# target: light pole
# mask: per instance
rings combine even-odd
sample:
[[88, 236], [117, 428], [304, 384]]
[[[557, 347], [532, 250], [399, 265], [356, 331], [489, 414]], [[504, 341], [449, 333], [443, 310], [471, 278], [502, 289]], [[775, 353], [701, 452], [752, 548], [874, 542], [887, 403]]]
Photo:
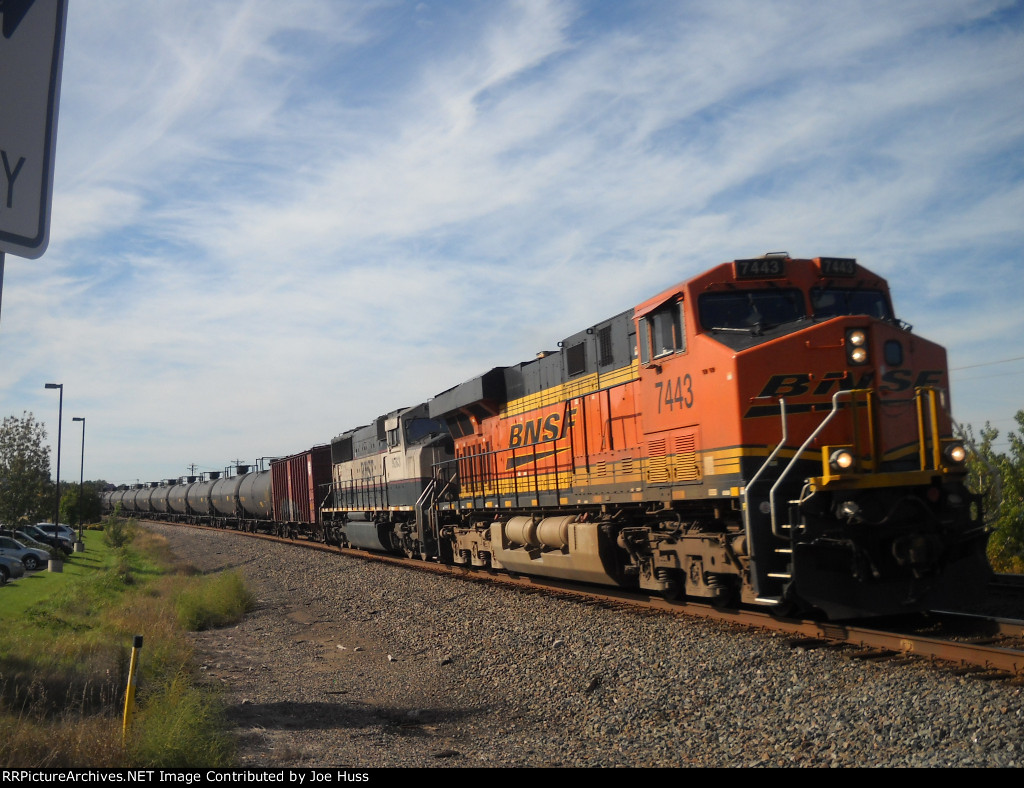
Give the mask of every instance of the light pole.
[[79, 520], [78, 525], [78, 540], [81, 544], [83, 535], [82, 510], [81, 512], [84, 480], [84, 452], [85, 430], [86, 417], [73, 417], [73, 421], [80, 421], [82, 425], [81, 456], [80, 475], [80, 483], [78, 501], [78, 516]]
[[58, 437], [57, 448], [56, 485], [55, 515], [54, 516], [55, 536], [56, 534], [56, 528], [59, 524], [60, 480], [61, 431], [62, 415], [63, 383], [45, 383], [45, 389], [59, 389], [59, 395]]

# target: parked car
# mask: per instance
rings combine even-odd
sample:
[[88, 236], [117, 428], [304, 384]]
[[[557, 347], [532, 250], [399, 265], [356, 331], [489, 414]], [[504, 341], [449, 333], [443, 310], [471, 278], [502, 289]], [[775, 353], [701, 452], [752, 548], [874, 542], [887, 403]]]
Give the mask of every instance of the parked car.
[[0, 527], [0, 536], [13, 538], [22, 543], [23, 545], [45, 551], [49, 556], [50, 550], [54, 545], [44, 542], [40, 542], [38, 539], [39, 534], [33, 535], [23, 530], [25, 526], [20, 529], [14, 530], [3, 527]]
[[46, 522], [44, 523], [37, 523], [35, 527], [50, 535], [56, 535], [73, 543], [77, 540], [77, 532], [69, 525], [62, 523], [56, 526], [51, 523]]
[[51, 546], [69, 555], [73, 552], [73, 542], [70, 540], [61, 536], [55, 536], [42, 530], [37, 526], [26, 525], [18, 529], [16, 533], [21, 535], [26, 538], [39, 543]]
[[25, 573], [25, 568], [23, 563], [19, 560], [6, 555], [0, 555], [0, 585], [6, 584], [9, 580], [23, 577]]
[[55, 552], [60, 552], [60, 548], [55, 543], [53, 538], [41, 534], [37, 532], [29, 532], [23, 528], [7, 534], [28, 547], [41, 550], [50, 555]]
[[43, 543], [38, 542], [35, 538], [26, 533], [24, 533], [20, 530], [16, 530], [0, 527], [0, 536], [6, 537], [10, 537], [19, 541], [27, 546], [43, 550], [49, 552], [49, 546]]
[[33, 571], [50, 560], [50, 554], [45, 550], [29, 547], [12, 537], [0, 536], [0, 556], [6, 555], [20, 560], [26, 570]]

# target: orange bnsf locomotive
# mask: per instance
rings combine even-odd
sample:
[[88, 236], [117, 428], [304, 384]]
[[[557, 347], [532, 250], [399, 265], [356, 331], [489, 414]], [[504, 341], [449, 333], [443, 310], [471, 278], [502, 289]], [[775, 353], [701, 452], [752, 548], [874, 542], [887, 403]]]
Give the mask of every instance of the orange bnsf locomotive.
[[233, 485], [254, 491], [247, 501], [223, 501], [210, 516], [190, 511], [186, 518], [282, 531], [281, 512], [290, 511], [287, 531], [362, 549], [393, 551], [426, 560], [645, 590], [671, 596], [764, 607], [778, 613], [816, 612], [835, 619], [933, 609], [982, 592], [989, 575], [980, 498], [966, 489], [965, 449], [952, 433], [945, 352], [894, 317], [887, 282], [848, 258], [792, 259], [783, 253], [722, 264], [558, 343], [560, 348], [514, 366], [494, 368], [415, 407], [398, 410], [333, 439], [330, 474], [322, 469], [302, 484], [304, 502], [315, 488], [319, 506], [287, 507], [283, 493], [263, 502], [257, 490], [291, 490], [298, 479], [277, 480], [279, 461], [261, 485]]
[[442, 485], [458, 492], [436, 502], [436, 540], [452, 561], [534, 575], [583, 580], [717, 601], [822, 611], [832, 618], [932, 608], [981, 590], [988, 573], [980, 499], [965, 488], [964, 447], [952, 436], [945, 351], [894, 317], [886, 282], [849, 258], [798, 260], [779, 254], [723, 264], [561, 342], [559, 351], [513, 367], [498, 368], [437, 396], [429, 404], [429, 414], [448, 422], [457, 457], [441, 468]]

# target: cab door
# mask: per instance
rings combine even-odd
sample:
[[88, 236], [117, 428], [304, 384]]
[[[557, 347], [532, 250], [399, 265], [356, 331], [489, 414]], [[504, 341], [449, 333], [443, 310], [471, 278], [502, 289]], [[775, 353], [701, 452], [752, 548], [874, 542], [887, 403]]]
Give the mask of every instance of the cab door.
[[640, 398], [643, 431], [648, 435], [694, 423], [693, 410], [696, 400], [694, 376], [690, 368], [691, 363], [687, 350], [686, 325], [683, 293], [678, 293], [637, 316], [640, 365]]

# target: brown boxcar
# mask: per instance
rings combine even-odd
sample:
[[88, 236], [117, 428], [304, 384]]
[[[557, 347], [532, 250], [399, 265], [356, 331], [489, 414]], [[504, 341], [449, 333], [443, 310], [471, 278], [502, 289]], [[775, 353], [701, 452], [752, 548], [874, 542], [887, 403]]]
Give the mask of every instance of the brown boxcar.
[[323, 531], [320, 525], [319, 509], [322, 502], [329, 492], [331, 481], [331, 451], [329, 445], [320, 445], [303, 452], [271, 462], [271, 476], [274, 522], [294, 533], [298, 533], [314, 538], [323, 539]]

